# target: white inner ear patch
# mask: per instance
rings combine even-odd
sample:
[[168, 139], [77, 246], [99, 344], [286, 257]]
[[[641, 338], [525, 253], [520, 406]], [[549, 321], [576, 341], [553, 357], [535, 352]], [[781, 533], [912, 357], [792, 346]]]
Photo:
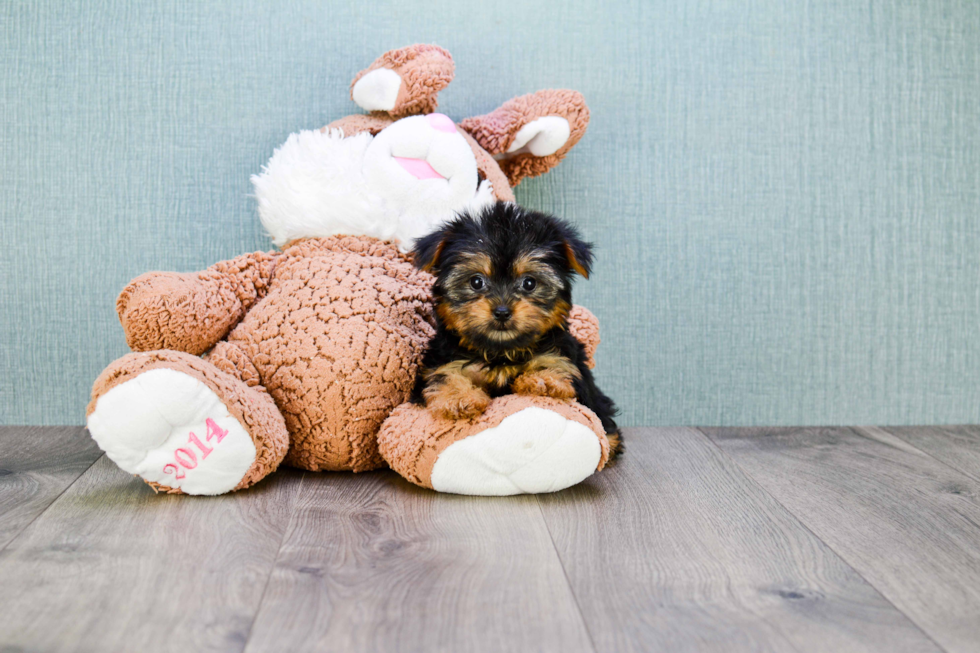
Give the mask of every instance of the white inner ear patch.
[[394, 108], [402, 81], [399, 75], [390, 69], [380, 68], [365, 74], [354, 86], [352, 90], [352, 98], [357, 105], [368, 111], [389, 111]]
[[533, 120], [518, 131], [511, 145], [503, 157], [499, 155], [494, 158], [501, 158], [521, 154], [526, 152], [539, 157], [552, 155], [560, 149], [568, 140], [570, 136], [570, 125], [566, 119], [558, 116], [547, 116]]

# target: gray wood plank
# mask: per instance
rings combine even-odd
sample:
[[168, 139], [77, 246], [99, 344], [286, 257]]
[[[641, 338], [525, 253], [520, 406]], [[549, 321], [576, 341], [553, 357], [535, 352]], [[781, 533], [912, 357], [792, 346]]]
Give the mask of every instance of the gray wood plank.
[[534, 497], [484, 498], [439, 494], [409, 485], [390, 471], [365, 474], [322, 474], [307, 478], [246, 650], [335, 651], [593, 651]]
[[67, 488], [101, 456], [101, 452], [83, 427], [44, 427], [9, 426], [0, 428], [0, 551], [39, 515]]
[[627, 434], [627, 453], [615, 466], [562, 493], [537, 497], [597, 650], [636, 651], [938, 651], [939, 647], [744, 473], [698, 430], [682, 428], [632, 429]]
[[[896, 436], [953, 468], [980, 482], [980, 425], [951, 425], [946, 426], [912, 427], [886, 427], [881, 429]], [[860, 429], [865, 432], [871, 429]]]
[[0, 554], [0, 645], [0, 650], [117, 651], [241, 651], [267, 582], [302, 478], [298, 472], [282, 471], [246, 492], [216, 497], [156, 496], [147, 485], [120, 470], [103, 456]]
[[980, 484], [899, 439], [871, 430], [809, 428], [805, 429], [704, 429], [712, 439], [748, 473], [927, 633], [948, 651], [976, 652], [980, 647]]

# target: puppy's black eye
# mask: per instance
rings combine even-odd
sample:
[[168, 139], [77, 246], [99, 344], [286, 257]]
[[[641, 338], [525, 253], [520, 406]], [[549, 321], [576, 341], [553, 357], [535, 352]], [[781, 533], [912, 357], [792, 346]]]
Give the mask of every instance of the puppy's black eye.
[[537, 284], [535, 279], [531, 277], [525, 277], [522, 281], [521, 288], [526, 292], [530, 292], [534, 290]]
[[476, 275], [471, 278], [469, 282], [472, 289], [477, 291], [482, 290], [485, 286], [485, 281], [483, 277], [479, 275]]

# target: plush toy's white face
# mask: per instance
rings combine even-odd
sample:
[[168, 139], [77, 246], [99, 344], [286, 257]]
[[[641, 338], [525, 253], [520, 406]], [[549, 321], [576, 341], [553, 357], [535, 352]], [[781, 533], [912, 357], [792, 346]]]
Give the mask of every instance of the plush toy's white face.
[[461, 210], [481, 208], [495, 201], [489, 181], [480, 182], [475, 157], [468, 143], [450, 119], [440, 113], [408, 117], [393, 123], [374, 136], [364, 132], [347, 138], [338, 129], [330, 132], [308, 131], [293, 135], [278, 149], [260, 174], [253, 176], [262, 222], [277, 246], [298, 238], [337, 235], [364, 235], [396, 241], [402, 250], [410, 249], [415, 239], [431, 232]]
[[470, 147], [451, 120], [443, 114], [430, 114], [423, 116], [414, 116], [397, 121], [377, 134], [367, 149], [364, 163], [365, 175], [388, 200], [408, 208], [435, 210], [441, 213], [463, 204], [473, 197], [477, 190], [478, 178], [476, 160]]

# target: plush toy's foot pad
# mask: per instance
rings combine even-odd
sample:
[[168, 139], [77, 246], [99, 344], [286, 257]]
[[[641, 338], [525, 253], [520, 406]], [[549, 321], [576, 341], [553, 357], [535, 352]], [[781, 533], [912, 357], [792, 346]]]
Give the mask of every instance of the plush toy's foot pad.
[[383, 426], [378, 438], [381, 451], [390, 466], [411, 482], [443, 492], [474, 495], [495, 496], [552, 492], [577, 484], [602, 467], [608, 457], [608, 444], [597, 417], [579, 404], [546, 398], [509, 395], [495, 400], [483, 417], [473, 420], [454, 421], [438, 417], [423, 407], [407, 404], [400, 406]]
[[507, 495], [553, 492], [581, 482], [596, 470], [602, 454], [600, 443], [596, 436], [588, 427], [541, 408], [530, 407], [504, 419], [499, 425], [454, 443], [441, 453], [434, 464], [431, 475], [432, 488], [438, 491], [474, 495]]
[[[268, 446], [269, 435], [282, 437], [272, 419], [272, 429], [251, 415], [254, 428], [249, 429], [243, 410], [248, 411], [248, 400], [259, 393], [220, 371], [207, 369], [208, 363], [196, 358], [194, 367], [203, 367], [205, 371], [173, 366], [157, 366], [125, 375], [103, 392], [96, 391], [88, 418], [88, 428], [96, 442], [121, 469], [141, 477], [152, 486], [165, 491], [199, 495], [216, 495], [250, 485], [279, 465], [277, 460], [270, 466], [269, 451], [285, 447]], [[226, 403], [219, 394], [228, 395], [228, 386], [241, 383], [237, 397]], [[214, 376], [219, 383], [209, 382]]]

